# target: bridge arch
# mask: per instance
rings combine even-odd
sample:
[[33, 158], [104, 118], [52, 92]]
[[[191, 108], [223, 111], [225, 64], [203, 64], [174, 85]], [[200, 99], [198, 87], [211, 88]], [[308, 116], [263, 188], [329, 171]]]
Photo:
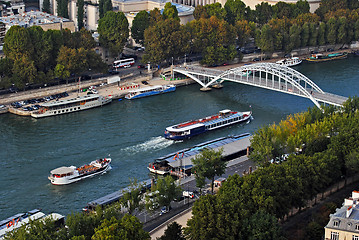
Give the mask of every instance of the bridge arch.
[[207, 68], [192, 66], [174, 68], [175, 72], [180, 73], [191, 78], [205, 88], [210, 86], [218, 82], [230, 81], [255, 86], [281, 92], [308, 98], [319, 108], [321, 107], [318, 101], [313, 97], [313, 93], [325, 94], [323, 90], [307, 77], [301, 73], [291, 68], [272, 63], [257, 63], [242, 66], [224, 71], [211, 68]]

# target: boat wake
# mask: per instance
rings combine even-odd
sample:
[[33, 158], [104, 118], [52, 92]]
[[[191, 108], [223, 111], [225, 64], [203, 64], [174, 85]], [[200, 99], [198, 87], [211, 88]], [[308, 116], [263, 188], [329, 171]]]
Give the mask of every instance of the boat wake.
[[159, 137], [154, 137], [147, 141], [136, 145], [127, 147], [124, 149], [123, 150], [130, 153], [138, 153], [139, 151], [143, 152], [151, 150], [156, 150], [165, 148], [169, 146], [175, 142], [173, 141], [169, 141], [163, 137], [161, 136], [157, 136]]

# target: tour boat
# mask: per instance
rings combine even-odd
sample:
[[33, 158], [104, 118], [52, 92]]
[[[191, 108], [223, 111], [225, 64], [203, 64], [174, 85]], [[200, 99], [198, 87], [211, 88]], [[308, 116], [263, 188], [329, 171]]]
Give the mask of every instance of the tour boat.
[[347, 58], [348, 54], [347, 52], [342, 52], [344, 53], [334, 53], [326, 55], [320, 54], [314, 54], [310, 57], [306, 59], [306, 61], [311, 62], [321, 62], [328, 61], [332, 60], [341, 59]]
[[4, 237], [7, 233], [19, 228], [20, 227], [27, 224], [31, 221], [34, 221], [44, 217], [46, 215], [43, 213], [38, 209], [34, 209], [25, 213], [19, 213], [4, 220], [0, 221], [0, 239], [3, 239]]
[[187, 139], [199, 134], [212, 130], [231, 125], [249, 120], [250, 120], [252, 113], [251, 111], [245, 112], [239, 112], [233, 111], [226, 109], [228, 110], [221, 110], [218, 114], [201, 119], [186, 122], [168, 127], [166, 128], [164, 136], [168, 139], [175, 140], [182, 140]]
[[158, 85], [154, 86], [151, 86], [138, 89], [129, 91], [129, 93], [124, 97], [127, 99], [132, 99], [145, 97], [149, 96], [156, 95], [164, 93], [172, 92], [176, 90], [176, 86], [174, 85]]
[[110, 103], [112, 100], [111, 96], [104, 97], [97, 94], [91, 94], [80, 97], [64, 100], [58, 100], [42, 104], [42, 106], [39, 110], [32, 113], [31, 114], [32, 117], [37, 118], [45, 117], [63, 114], [84, 110], [92, 108], [97, 107]]
[[111, 169], [110, 162], [111, 162], [111, 158], [105, 158], [103, 159], [98, 159], [90, 163], [77, 168], [77, 167], [73, 166], [67, 167], [60, 167], [51, 171], [50, 174], [49, 179], [53, 185], [64, 185], [79, 181], [80, 180], [97, 175], [103, 173], [107, 172], [106, 171]]
[[48, 219], [51, 219], [56, 227], [64, 226], [65, 222], [64, 221], [65, 217], [63, 215], [56, 213], [52, 213], [46, 216], [40, 209], [35, 209], [24, 213], [19, 213], [4, 220], [0, 221], [0, 240], [4, 238], [8, 233], [30, 223], [30, 221], [42, 220], [44, 221]]
[[279, 64], [280, 65], [289, 67], [298, 65], [302, 63], [302, 60], [297, 57], [293, 57], [291, 58], [283, 59], [276, 62], [276, 64]]

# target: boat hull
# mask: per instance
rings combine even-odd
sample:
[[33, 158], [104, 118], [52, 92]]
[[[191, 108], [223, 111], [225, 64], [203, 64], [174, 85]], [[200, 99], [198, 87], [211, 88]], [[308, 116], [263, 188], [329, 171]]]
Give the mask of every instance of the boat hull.
[[330, 56], [322, 58], [307, 58], [306, 61], [309, 62], [324, 62], [334, 60], [343, 59], [347, 58], [348, 54], [346, 53], [345, 53], [338, 55], [334, 56]]
[[181, 135], [177, 135], [167, 131], [164, 135], [165, 138], [171, 140], [184, 140], [189, 139], [200, 134], [217, 129], [232, 125], [240, 123], [246, 122], [251, 119], [251, 112], [245, 112], [246, 116], [236, 121], [234, 121], [219, 125], [215, 127], [207, 128], [205, 126], [201, 127], [195, 129], [195, 131], [191, 130], [189, 134]]
[[92, 177], [97, 175], [106, 173], [107, 171], [112, 169], [111, 164], [110, 166], [111, 159], [106, 159], [110, 161], [107, 164], [100, 168], [95, 170], [96, 171], [85, 173], [87, 172], [85, 172], [81, 174], [76, 170], [74, 175], [73, 176], [59, 177], [60, 178], [56, 177], [50, 176], [48, 178], [53, 185], [66, 185], [77, 182], [84, 179]]
[[112, 101], [112, 98], [110, 97], [106, 97], [108, 98], [103, 98], [98, 101], [88, 102], [83, 105], [78, 105], [71, 107], [60, 109], [53, 110], [53, 109], [45, 111], [39, 112], [31, 113], [31, 116], [35, 118], [40, 118], [59, 115], [75, 112], [76, 112], [102, 106], [108, 104]]
[[142, 93], [132, 96], [126, 95], [125, 98], [130, 100], [140, 98], [156, 95], [162, 94], [165, 93], [173, 92], [177, 89], [176, 88], [175, 86], [171, 87], [170, 87], [166, 89], [157, 91], [156, 90], [149, 92]]

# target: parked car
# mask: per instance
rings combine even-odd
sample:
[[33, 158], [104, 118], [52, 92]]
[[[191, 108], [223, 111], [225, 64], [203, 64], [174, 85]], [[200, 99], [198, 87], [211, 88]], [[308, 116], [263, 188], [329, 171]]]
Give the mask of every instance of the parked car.
[[259, 61], [261, 61], [261, 59], [259, 58], [254, 58], [253, 60], [254, 62]]
[[162, 215], [168, 212], [169, 212], [169, 211], [166, 206], [162, 207], [161, 210], [160, 215]]
[[185, 197], [192, 198], [190, 199], [194, 198], [194, 193], [189, 191], [183, 191], [183, 196]]
[[138, 69], [142, 69], [146, 68], [146, 66], [141, 64], [137, 66]]

